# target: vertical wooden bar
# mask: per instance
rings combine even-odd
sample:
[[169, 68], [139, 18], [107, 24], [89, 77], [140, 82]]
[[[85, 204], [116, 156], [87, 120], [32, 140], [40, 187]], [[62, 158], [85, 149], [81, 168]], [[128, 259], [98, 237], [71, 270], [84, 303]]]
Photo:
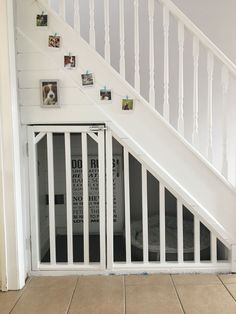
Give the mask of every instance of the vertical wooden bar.
[[214, 57], [212, 53], [210, 52], [208, 52], [207, 66], [208, 78], [208, 159], [211, 163], [212, 162], [213, 156], [213, 107], [212, 109], [213, 103], [213, 81], [214, 61]]
[[140, 74], [139, 55], [139, 43], [140, 45], [139, 38], [139, 0], [134, 0], [134, 37], [135, 45], [134, 43], [135, 49], [135, 53], [134, 51], [135, 57], [135, 88], [140, 94]]
[[217, 263], [217, 239], [215, 235], [211, 232], [211, 262], [213, 263]]
[[120, 73], [123, 78], [125, 78], [125, 36], [124, 19], [124, 0], [119, 0], [119, 6], [120, 28]]
[[177, 229], [178, 247], [178, 262], [181, 263], [184, 261], [184, 257], [183, 240], [183, 205], [181, 201], [181, 200], [178, 199], [177, 202]]
[[227, 102], [227, 98], [229, 86], [229, 73], [228, 69], [224, 66], [222, 68], [222, 97], [223, 117], [223, 140], [222, 165], [222, 175], [226, 178], [228, 178], [228, 137], [227, 118], [227, 113], [228, 109]]
[[154, 70], [155, 72], [154, 44], [154, 17], [155, 5], [154, 0], [148, 0], [148, 4], [149, 22], [149, 102], [154, 108], [155, 106], [155, 77]]
[[194, 257], [195, 263], [200, 263], [200, 223], [199, 219], [195, 216], [194, 217]]
[[54, 170], [53, 149], [53, 135], [50, 131], [50, 133], [47, 133], [47, 154], [48, 174], [48, 185], [49, 205], [49, 228], [50, 248], [50, 263], [54, 265], [55, 265], [56, 261], [56, 256], [55, 225], [55, 202], [54, 181]]
[[148, 236], [148, 217], [147, 198], [147, 171], [144, 165], [142, 165], [142, 218], [143, 238], [143, 261], [144, 263], [148, 263], [149, 259], [149, 254], [148, 247], [149, 243]]
[[76, 32], [80, 35], [80, 11], [79, 0], [74, 0], [74, 28]]
[[66, 20], [66, 13], [65, 0], [59, 0], [59, 14], [63, 20]]
[[112, 136], [112, 132], [108, 129], [106, 132], [106, 186], [107, 204], [106, 208], [107, 212], [107, 266], [108, 270], [112, 270], [113, 266], [114, 258], [113, 249], [114, 251], [113, 244], [114, 235], [113, 232], [113, 217], [114, 213], [113, 212], [113, 155]]
[[160, 261], [161, 263], [165, 263], [166, 259], [166, 244], [165, 225], [165, 188], [162, 182], [159, 183], [160, 187], [160, 206], [159, 210], [160, 210], [159, 214], [160, 220]]
[[199, 106], [199, 101], [198, 96], [199, 90], [198, 83], [199, 78], [198, 76], [199, 48], [199, 41], [197, 37], [193, 37], [193, 54], [194, 74], [193, 93], [193, 125], [192, 142], [194, 146], [198, 148], [199, 146], [199, 112], [198, 114]]
[[33, 244], [31, 249], [32, 259], [32, 270], [38, 270], [41, 258], [40, 254], [39, 231], [39, 220], [38, 187], [38, 174], [37, 151], [37, 145], [34, 144], [34, 139], [35, 133], [34, 135], [33, 127], [28, 127], [29, 152], [29, 163], [30, 183], [29, 187], [30, 191], [30, 205], [32, 209], [30, 217], [31, 221], [31, 230], [32, 242]]
[[179, 21], [178, 24], [178, 34], [179, 54], [179, 100], [178, 119], [178, 130], [181, 135], [184, 136], [184, 110], [183, 106], [184, 100], [184, 76], [183, 72], [184, 68], [184, 25], [183, 23]]
[[106, 264], [105, 251], [105, 230], [106, 226], [105, 211], [105, 167], [104, 146], [104, 131], [99, 131], [98, 134], [98, 154], [99, 176], [99, 210], [100, 232], [100, 259], [101, 269], [105, 269]]
[[130, 217], [130, 189], [129, 170], [129, 153], [125, 147], [124, 148], [124, 183], [125, 203], [125, 226], [126, 246], [126, 261], [127, 263], [131, 263], [131, 236]]
[[168, 122], [170, 117], [169, 98], [169, 9], [165, 6], [163, 6], [163, 20], [164, 40], [164, 95], [163, 114], [164, 117]]
[[109, 9], [109, 1], [111, 0], [104, 0], [104, 17], [105, 35], [105, 59], [110, 65], [110, 26]]
[[89, 37], [90, 45], [94, 48], [96, 47], [95, 40], [95, 20], [94, 11], [95, 9], [94, 4], [94, 0], [89, 0], [89, 14], [90, 18], [89, 29]]
[[67, 242], [68, 260], [68, 264], [73, 264], [73, 235], [72, 214], [72, 188], [71, 167], [71, 146], [70, 133], [66, 132], [64, 136], [65, 136], [65, 155], [66, 175], [66, 196], [67, 216]]
[[83, 183], [83, 229], [84, 249], [84, 264], [87, 265], [89, 264], [89, 209], [88, 188], [88, 158], [87, 139], [87, 135], [86, 133], [82, 133], [82, 163]]

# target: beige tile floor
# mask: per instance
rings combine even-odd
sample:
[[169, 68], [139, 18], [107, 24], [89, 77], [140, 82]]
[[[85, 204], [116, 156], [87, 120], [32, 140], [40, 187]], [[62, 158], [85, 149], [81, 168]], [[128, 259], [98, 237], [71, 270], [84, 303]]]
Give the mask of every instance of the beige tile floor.
[[39, 313], [42, 314], [62, 314], [66, 313], [73, 314], [119, 314], [124, 313], [133, 314], [147, 314], [158, 313], [165, 314], [186, 313], [193, 314], [197, 313], [210, 314], [236, 314], [236, 275], [132, 275], [128, 276], [96, 276], [78, 277], [74, 276], [68, 277], [34, 277], [29, 279], [25, 287], [22, 291], [14, 292], [0, 293], [0, 313], [29, 314]]

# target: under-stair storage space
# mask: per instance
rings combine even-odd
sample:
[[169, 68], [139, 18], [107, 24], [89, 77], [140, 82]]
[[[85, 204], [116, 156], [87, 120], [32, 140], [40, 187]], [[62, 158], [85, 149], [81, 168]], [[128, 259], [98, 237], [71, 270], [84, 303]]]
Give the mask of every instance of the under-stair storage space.
[[199, 269], [226, 270], [229, 264], [229, 250], [216, 235], [214, 230], [202, 221], [194, 212], [191, 207], [154, 173], [147, 166], [122, 140], [102, 125], [86, 126], [74, 126], [35, 126], [29, 127], [29, 155], [30, 165], [32, 256], [33, 271], [40, 271], [74, 270], [104, 272], [145, 271], [157, 271], [171, 267], [176, 270], [184, 270], [189, 269], [193, 271]]

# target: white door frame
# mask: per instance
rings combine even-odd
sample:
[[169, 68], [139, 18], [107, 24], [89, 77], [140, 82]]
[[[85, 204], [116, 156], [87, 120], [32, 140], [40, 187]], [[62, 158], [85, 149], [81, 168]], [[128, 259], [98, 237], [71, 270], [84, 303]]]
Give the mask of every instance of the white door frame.
[[[60, 271], [86, 271], [90, 272], [100, 271], [104, 271], [106, 267], [106, 252], [105, 238], [106, 234], [105, 197], [105, 162], [104, 127], [79, 126], [75, 125], [42, 125], [40, 126], [28, 126], [28, 132], [29, 154], [29, 169], [30, 191], [30, 207], [32, 252], [31, 250], [32, 260], [32, 273], [43, 271], [47, 272]], [[89, 260], [85, 258], [84, 263], [73, 263], [73, 252], [72, 241], [73, 237], [72, 220], [72, 205], [71, 169], [70, 133], [82, 133], [82, 159], [87, 162], [87, 136], [92, 137], [97, 142], [98, 146], [99, 178], [99, 201], [100, 223], [100, 263], [89, 263]], [[68, 263], [56, 263], [55, 252], [55, 215], [54, 192], [53, 147], [52, 133], [63, 133], [65, 136], [65, 154], [66, 174], [67, 226], [67, 237], [70, 239], [68, 243]], [[48, 157], [48, 180], [49, 202], [49, 224], [51, 228], [49, 228], [50, 248], [51, 258], [50, 263], [40, 263], [39, 230], [38, 207], [37, 149], [37, 143], [46, 135], [48, 145], [47, 149]], [[84, 237], [85, 241], [84, 246], [88, 245], [89, 233], [88, 225], [89, 227], [88, 205], [84, 210]], [[88, 195], [88, 185], [84, 186], [83, 194]], [[87, 177], [87, 172], [85, 171], [82, 176]], [[88, 204], [88, 197], [87, 198], [87, 206]]]
[[1, 38], [0, 61], [0, 120], [1, 130], [0, 134], [1, 150], [0, 162], [1, 170], [0, 217], [1, 221], [0, 225], [1, 247], [1, 251], [0, 255], [1, 263], [2, 290], [16, 290], [22, 288], [25, 283], [25, 261], [24, 257], [25, 251], [25, 246], [23, 238], [23, 232], [21, 180], [21, 159], [20, 138], [19, 131], [20, 127], [19, 110], [17, 98], [16, 64], [15, 57], [14, 14], [14, 0], [0, 0], [0, 20]]

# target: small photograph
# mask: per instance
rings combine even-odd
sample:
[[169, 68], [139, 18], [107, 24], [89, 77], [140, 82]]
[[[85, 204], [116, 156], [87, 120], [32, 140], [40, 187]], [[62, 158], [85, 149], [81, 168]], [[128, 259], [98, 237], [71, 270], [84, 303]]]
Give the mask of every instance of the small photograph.
[[43, 14], [38, 14], [36, 17], [36, 26], [39, 27], [47, 27], [48, 25], [48, 16], [49, 15], [45, 14], [41, 13]]
[[57, 35], [50, 35], [48, 39], [48, 46], [52, 48], [60, 48], [60, 45], [61, 37]]
[[76, 57], [74, 56], [73, 56], [68, 55], [64, 56], [64, 67], [68, 69], [75, 69], [76, 65]]
[[111, 90], [107, 89], [101, 89], [100, 92], [100, 100], [105, 101], [111, 101], [112, 97], [111, 96]]
[[58, 90], [59, 80], [42, 80], [40, 81], [41, 95], [41, 106], [44, 107], [50, 108], [55, 107], [60, 107], [59, 100], [59, 94]]
[[133, 110], [133, 101], [134, 103], [133, 99], [122, 99], [122, 110]]
[[94, 85], [94, 81], [93, 74], [91, 73], [85, 73], [87, 74], [83, 74], [81, 75], [82, 81], [82, 86], [92, 86]]

